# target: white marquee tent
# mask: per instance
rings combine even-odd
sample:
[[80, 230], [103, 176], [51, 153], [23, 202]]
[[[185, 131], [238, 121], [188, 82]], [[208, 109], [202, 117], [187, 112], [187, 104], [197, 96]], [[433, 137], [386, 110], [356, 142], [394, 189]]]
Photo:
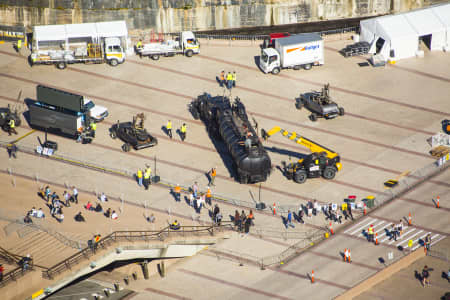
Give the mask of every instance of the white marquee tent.
[[360, 40], [369, 42], [371, 46], [368, 53], [381, 54], [385, 59], [392, 58], [395, 60], [414, 57], [419, 49], [419, 41], [423, 40], [430, 50], [445, 50], [449, 49], [450, 43], [450, 4], [446, 4], [401, 14], [385, 16], [364, 20], [360, 22], [361, 33]]

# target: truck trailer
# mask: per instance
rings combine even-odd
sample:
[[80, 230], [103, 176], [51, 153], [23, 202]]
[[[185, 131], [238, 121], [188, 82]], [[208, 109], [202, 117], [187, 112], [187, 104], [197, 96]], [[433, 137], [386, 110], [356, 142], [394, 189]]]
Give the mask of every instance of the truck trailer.
[[174, 40], [170, 40], [159, 42], [144, 44], [142, 48], [137, 48], [136, 51], [141, 57], [146, 56], [150, 57], [154, 60], [158, 60], [160, 56], [173, 56], [177, 54], [181, 54], [191, 58], [195, 54], [200, 54], [200, 43], [196, 38], [193, 32], [189, 31], [185, 31], [180, 33], [178, 37]]
[[313, 65], [324, 65], [324, 57], [323, 40], [319, 34], [315, 33], [305, 33], [282, 38], [275, 39], [275, 48], [265, 48], [261, 50], [260, 65], [261, 70], [266, 73], [278, 74], [283, 69], [292, 68], [296, 70], [303, 68], [307, 70], [311, 69]]
[[31, 103], [29, 107], [30, 125], [36, 128], [62, 134], [74, 138], [85, 137], [91, 135], [91, 119], [89, 107], [85, 104], [83, 96], [40, 85], [37, 85], [37, 101]]
[[129, 44], [127, 27], [125, 21], [115, 21], [111, 22], [87, 23], [78, 24], [52, 25], [34, 26], [33, 31], [32, 48], [32, 52], [30, 57], [32, 65], [39, 64], [53, 64], [59, 69], [65, 69], [67, 64], [82, 63], [108, 63], [112, 66], [116, 66], [125, 61], [127, 48]]

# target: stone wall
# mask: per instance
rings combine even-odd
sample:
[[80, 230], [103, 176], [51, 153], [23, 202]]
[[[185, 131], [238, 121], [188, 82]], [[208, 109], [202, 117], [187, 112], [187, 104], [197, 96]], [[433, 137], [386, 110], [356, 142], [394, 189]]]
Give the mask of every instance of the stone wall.
[[28, 27], [33, 25], [93, 22], [117, 20], [126, 20], [130, 29], [153, 29], [157, 32], [175, 32], [183, 30], [209, 30], [233, 28], [248, 26], [259, 26], [280, 25], [305, 22], [377, 15], [408, 10], [424, 6], [424, 0], [239, 0], [91, 0], [0, 0], [0, 23], [4, 25], [23, 25]]

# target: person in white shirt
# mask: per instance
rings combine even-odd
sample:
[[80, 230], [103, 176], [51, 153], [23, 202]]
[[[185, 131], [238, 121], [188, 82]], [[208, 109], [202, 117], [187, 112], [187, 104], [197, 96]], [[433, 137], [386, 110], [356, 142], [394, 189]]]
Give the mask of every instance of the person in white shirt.
[[109, 201], [108, 200], [105, 194], [104, 195], [103, 191], [100, 197], [100, 200], [103, 202]]
[[36, 217], [39, 218], [45, 218], [45, 214], [43, 213], [42, 208], [38, 208], [40, 209], [36, 211]]
[[194, 207], [194, 195], [192, 192], [189, 197], [190, 202], [190, 206], [193, 207]]
[[78, 191], [75, 186], [74, 188], [73, 186], [73, 198], [75, 203], [77, 204], [78, 202]]
[[111, 219], [115, 220], [118, 218], [118, 214], [114, 211], [116, 210], [114, 210], [111, 215]]

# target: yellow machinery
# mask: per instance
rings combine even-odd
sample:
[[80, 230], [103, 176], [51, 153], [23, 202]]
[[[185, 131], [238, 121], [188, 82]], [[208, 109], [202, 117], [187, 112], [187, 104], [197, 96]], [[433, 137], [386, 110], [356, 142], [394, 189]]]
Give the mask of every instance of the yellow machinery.
[[326, 179], [333, 179], [335, 176], [337, 171], [341, 170], [342, 166], [339, 154], [298, 134], [295, 132], [289, 132], [277, 126], [266, 132], [264, 129], [261, 130], [263, 138], [266, 140], [274, 134], [279, 132], [290, 140], [309, 149], [312, 153], [294, 163], [285, 164], [285, 174], [288, 179], [292, 179], [298, 183], [304, 183], [307, 178], [314, 178], [322, 176]]

